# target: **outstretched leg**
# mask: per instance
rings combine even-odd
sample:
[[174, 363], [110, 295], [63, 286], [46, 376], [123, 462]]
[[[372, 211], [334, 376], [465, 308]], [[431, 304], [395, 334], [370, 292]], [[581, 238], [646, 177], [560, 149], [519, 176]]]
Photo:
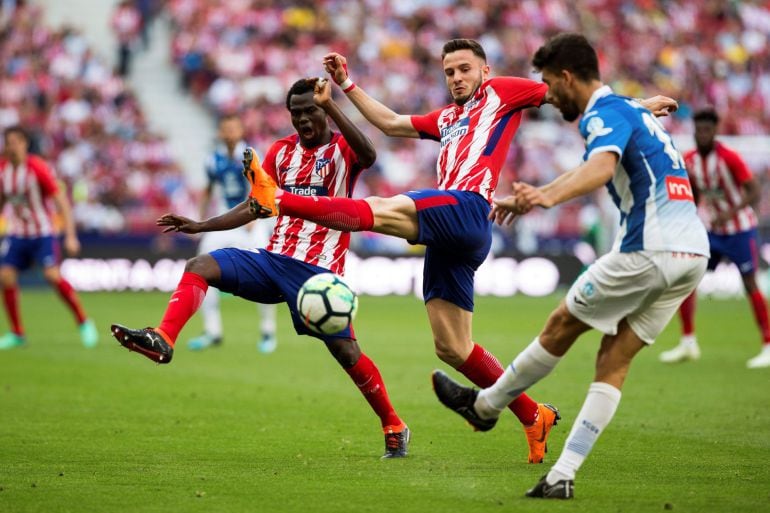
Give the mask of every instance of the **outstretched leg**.
[[172, 295], [160, 324], [157, 328], [149, 328], [133, 330], [120, 325], [112, 325], [113, 336], [125, 347], [132, 351], [136, 351], [158, 363], [168, 363], [172, 360], [174, 346], [180, 331], [200, 306], [208, 288], [209, 282], [213, 285], [218, 284], [221, 273], [218, 263], [210, 254], [198, 256], [188, 261], [183, 275], [175, 291]]

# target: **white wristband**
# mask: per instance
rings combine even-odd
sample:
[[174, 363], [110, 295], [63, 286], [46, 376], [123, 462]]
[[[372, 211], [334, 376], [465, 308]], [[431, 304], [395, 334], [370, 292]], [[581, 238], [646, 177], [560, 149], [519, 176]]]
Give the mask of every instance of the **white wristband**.
[[352, 90], [353, 85], [354, 87], [354, 82], [351, 80], [349, 76], [348, 76], [345, 81], [344, 81], [338, 86], [345, 92], [349, 92], [347, 91]]

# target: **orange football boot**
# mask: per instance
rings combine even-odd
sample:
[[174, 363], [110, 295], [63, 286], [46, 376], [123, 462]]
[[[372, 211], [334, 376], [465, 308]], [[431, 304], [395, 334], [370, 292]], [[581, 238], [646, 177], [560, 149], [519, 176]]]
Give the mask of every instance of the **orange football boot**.
[[529, 447], [529, 455], [528, 459], [529, 463], [542, 463], [547, 449], [547, 439], [551, 429], [561, 418], [558, 409], [552, 405], [544, 403], [538, 403], [538, 415], [535, 423], [529, 426], [524, 426], [524, 430], [526, 435]]
[[251, 185], [251, 190], [249, 195], [251, 211], [261, 218], [273, 217], [278, 215], [278, 209], [275, 197], [276, 195], [277, 185], [273, 179], [262, 169], [255, 151], [253, 148], [249, 147], [244, 151], [243, 166], [243, 173]]

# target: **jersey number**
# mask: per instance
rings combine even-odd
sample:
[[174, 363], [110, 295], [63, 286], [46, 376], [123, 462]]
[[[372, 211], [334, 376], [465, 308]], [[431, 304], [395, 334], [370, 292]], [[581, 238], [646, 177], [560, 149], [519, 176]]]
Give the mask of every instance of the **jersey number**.
[[648, 112], [643, 112], [642, 117], [644, 124], [648, 128], [650, 135], [654, 135], [664, 146], [664, 152], [672, 159], [672, 167], [675, 169], [683, 169], [685, 165], [681, 155], [674, 146], [670, 136], [659, 122]]

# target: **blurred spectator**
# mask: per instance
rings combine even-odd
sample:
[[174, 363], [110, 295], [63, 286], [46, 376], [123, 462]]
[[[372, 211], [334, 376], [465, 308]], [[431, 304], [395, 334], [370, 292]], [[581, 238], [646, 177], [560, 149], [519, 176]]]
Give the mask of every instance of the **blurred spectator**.
[[143, 114], [134, 96], [120, 77], [114, 74], [91, 51], [80, 33], [69, 27], [53, 30], [41, 23], [42, 15], [38, 7], [20, 5], [6, 14], [5, 22], [0, 27], [0, 129], [19, 123], [31, 128], [31, 149], [44, 154], [72, 193], [75, 219], [81, 231], [115, 232], [120, 231], [155, 231], [154, 219], [168, 210], [191, 212], [192, 201], [180, 171], [172, 160], [165, 138], [148, 131]]
[[122, 0], [115, 8], [111, 21], [111, 26], [118, 41], [118, 61], [117, 72], [122, 77], [127, 76], [130, 72], [132, 52], [142, 28], [142, 17], [140, 12], [133, 0]]

